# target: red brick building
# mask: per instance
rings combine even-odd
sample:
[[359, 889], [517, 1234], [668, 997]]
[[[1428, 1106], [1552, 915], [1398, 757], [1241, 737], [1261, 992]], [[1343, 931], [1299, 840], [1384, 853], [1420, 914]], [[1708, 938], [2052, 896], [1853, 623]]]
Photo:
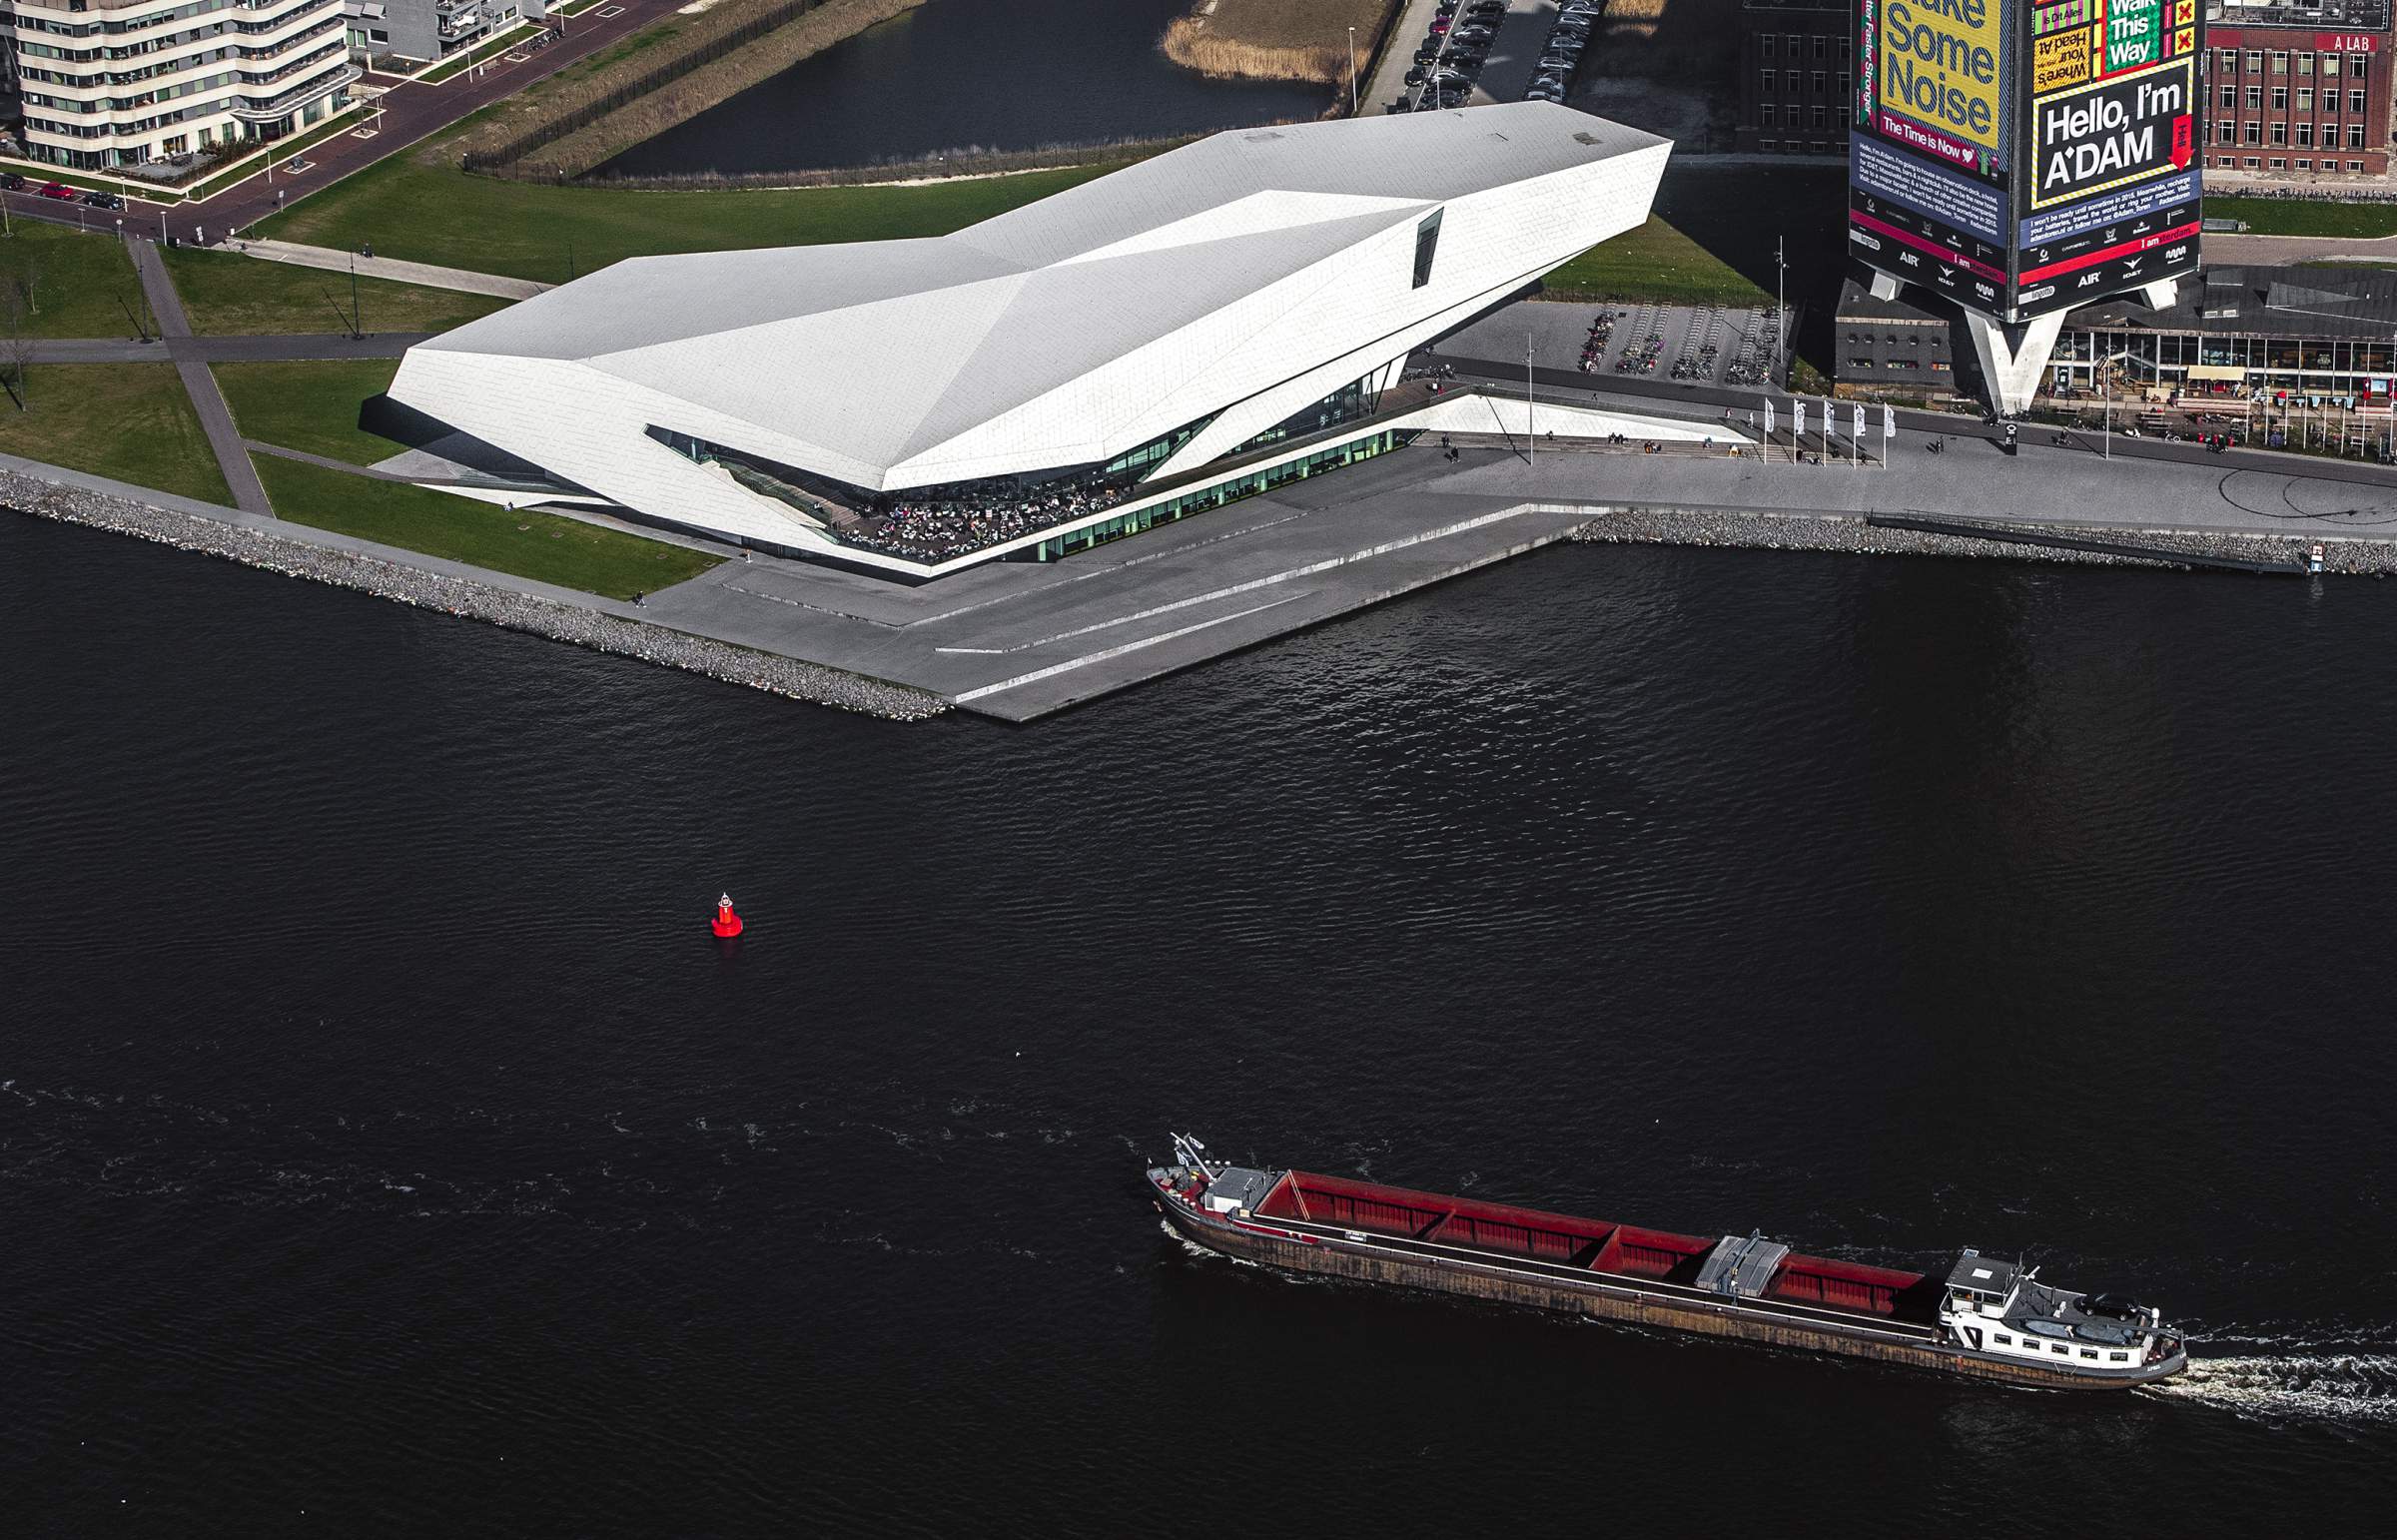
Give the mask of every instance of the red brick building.
[[1853, 81], [1857, 5], [1854, 0], [1743, 0], [1738, 116], [1734, 148], [1743, 153], [1845, 155], [1855, 96]]
[[2205, 167], [2297, 182], [2383, 178], [2389, 172], [2391, 119], [2391, 0], [2275, 0], [2257, 5], [2213, 0], [2207, 11]]

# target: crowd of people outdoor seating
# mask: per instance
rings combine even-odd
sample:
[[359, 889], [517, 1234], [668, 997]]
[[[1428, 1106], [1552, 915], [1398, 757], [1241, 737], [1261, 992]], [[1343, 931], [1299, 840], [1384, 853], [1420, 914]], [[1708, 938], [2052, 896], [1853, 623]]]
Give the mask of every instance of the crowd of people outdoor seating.
[[862, 521], [843, 533], [849, 542], [918, 560], [937, 561], [971, 553], [997, 543], [1101, 511], [1122, 498], [1128, 483], [1095, 470], [1074, 477], [1028, 485], [1006, 477], [942, 487], [938, 497], [903, 491], [875, 497], [861, 507]]

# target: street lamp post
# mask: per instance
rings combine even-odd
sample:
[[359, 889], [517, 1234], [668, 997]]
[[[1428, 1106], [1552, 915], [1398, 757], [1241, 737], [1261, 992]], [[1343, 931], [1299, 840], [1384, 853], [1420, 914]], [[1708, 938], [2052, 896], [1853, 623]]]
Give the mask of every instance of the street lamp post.
[[1360, 116], [1359, 85], [1357, 78], [1354, 49], [1354, 35], [1355, 29], [1352, 25], [1346, 29], [1347, 33], [1348, 65], [1351, 87], [1351, 116]]
[[1527, 326], [1526, 349], [1526, 436], [1530, 463], [1536, 466], [1536, 449], [1537, 443], [1536, 424], [1533, 419], [1534, 407], [1533, 385], [1533, 342], [1531, 330]]

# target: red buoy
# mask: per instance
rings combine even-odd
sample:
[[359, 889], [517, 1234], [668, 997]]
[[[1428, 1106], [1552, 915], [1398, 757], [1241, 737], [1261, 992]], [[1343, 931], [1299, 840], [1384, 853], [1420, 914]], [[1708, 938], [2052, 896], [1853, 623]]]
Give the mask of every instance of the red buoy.
[[711, 922], [711, 930], [717, 938], [730, 938], [738, 936], [743, 931], [743, 922], [733, 909], [732, 902], [728, 895], [721, 895], [714, 918]]

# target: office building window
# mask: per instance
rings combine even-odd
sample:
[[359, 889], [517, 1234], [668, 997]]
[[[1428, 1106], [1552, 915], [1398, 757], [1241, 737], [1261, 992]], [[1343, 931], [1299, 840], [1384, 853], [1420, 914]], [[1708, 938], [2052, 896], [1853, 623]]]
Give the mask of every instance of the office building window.
[[2341, 72], [2341, 55], [2333, 53], [2326, 53], [2321, 56], [2321, 75], [2336, 78]]
[[1827, 108], [1819, 103], [1812, 106], [1810, 112], [1810, 128], [1821, 129], [1827, 125]]
[[1762, 72], [1761, 81], [1761, 89], [1764, 94], [1771, 95], [1775, 92], [1777, 83], [1777, 72], [1769, 69]]
[[2217, 121], [2217, 142], [2228, 145], [2235, 141], [2235, 125], [2229, 121]]
[[2286, 169], [2285, 159], [2276, 157], [2269, 160], [2267, 169], [2278, 170]]
[[1818, 34], [1812, 38], [1812, 57], [1819, 62], [1827, 57], [1828, 47], [1828, 37]]
[[2312, 169], [2312, 161], [2307, 158], [2297, 158], [2294, 163], [2294, 169], [2300, 171], [2307, 171]]
[[2345, 163], [2345, 170], [2351, 173], [2361, 173], [2364, 168], [2364, 163], [2356, 160], [2350, 160]]
[[1775, 56], [1776, 42], [1776, 35], [1766, 34], [1761, 36], [1761, 53], [1763, 58], [1770, 59]]
[[2366, 110], [2367, 92], [2363, 89], [2351, 89], [2348, 94], [2349, 102], [2348, 109], [2351, 114], [2362, 115]]
[[2263, 66], [2262, 52], [2256, 50], [2250, 50], [2245, 53], [2244, 69], [2250, 73], [2261, 73]]
[[2285, 122], [2276, 120], [2270, 124], [2269, 143], [2275, 146], [2285, 146], [2288, 141], [2287, 131], [2288, 126]]
[[2289, 54], [2285, 51], [2270, 51], [2270, 72], [2275, 75], [2284, 75], [2288, 73]]
[[[2314, 92], [2309, 88], [2300, 88], [2296, 94], [2296, 110], [2302, 113], [2312, 111]], [[2335, 99], [2329, 104], [2330, 110], [2335, 111], [2336, 105]]]
[[2350, 124], [2347, 129], [2347, 142], [2346, 147], [2350, 150], [2362, 150], [2365, 146], [2365, 126], [2360, 124]]
[[2246, 108], [2251, 111], [2257, 111], [2261, 109], [2262, 101], [2262, 87], [2254, 85], [2246, 86], [2244, 99]]
[[2253, 121], [2247, 121], [2242, 126], [2242, 143], [2250, 146], [2259, 145], [2261, 141], [2261, 132], [2260, 123]]
[[2295, 143], [2297, 148], [2311, 149], [2313, 145], [2313, 125], [2309, 123], [2298, 123], [2296, 127]]
[[2237, 104], [2237, 87], [2233, 85], [2222, 85], [2219, 90], [2219, 106], [2226, 110], [2235, 108]]
[[2370, 56], [2366, 54], [2353, 54], [2348, 56], [2348, 74], [2350, 79], [2363, 79], [2368, 77]]
[[1784, 72], [1787, 93], [1791, 95], [1799, 95], [1802, 89], [1802, 72], [1796, 69], [1789, 69]]
[[2260, 162], [2257, 157], [2244, 157], [2241, 162], [2242, 168], [2251, 170], [2259, 168]]
[[2302, 52], [2295, 55], [2296, 73], [2301, 76], [2312, 76], [2314, 67], [2314, 54], [2307, 52]]
[[1826, 88], [1827, 76], [1826, 72], [1821, 70], [1811, 71], [1811, 84], [1813, 92], [1818, 96], [1823, 94]]
[[2288, 88], [2284, 86], [2274, 86], [2272, 90], [2272, 110], [2278, 113], [2287, 111], [2288, 106]]
[[1760, 127], [1767, 128], [1775, 127], [1775, 108], [1773, 104], [1765, 103], [1759, 107], [1760, 116], [1759, 121]]

